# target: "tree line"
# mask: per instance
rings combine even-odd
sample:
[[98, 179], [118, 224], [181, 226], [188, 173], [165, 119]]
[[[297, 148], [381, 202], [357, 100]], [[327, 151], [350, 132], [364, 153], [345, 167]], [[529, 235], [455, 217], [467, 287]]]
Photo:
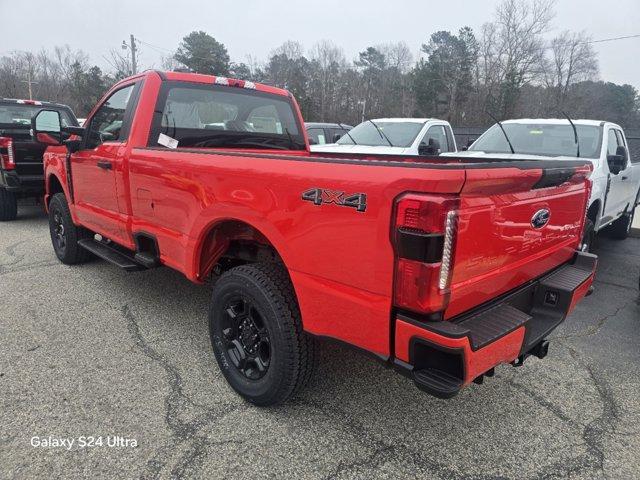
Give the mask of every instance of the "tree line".
[[[599, 80], [598, 60], [589, 36], [583, 32], [564, 31], [550, 40], [546, 39], [554, 20], [553, 0], [502, 0], [492, 18], [477, 31], [465, 26], [455, 32], [437, 31], [427, 36], [416, 59], [406, 42], [373, 45], [358, 53], [356, 59], [348, 60], [342, 48], [331, 41], [320, 41], [307, 51], [299, 41], [288, 41], [273, 50], [266, 60], [232, 61], [225, 46], [205, 31], [194, 31], [185, 36], [174, 52], [163, 59], [162, 67], [166, 69], [184, 68], [197, 72], [241, 78], [287, 88], [296, 96], [306, 120], [358, 124], [363, 118], [412, 116], [443, 118], [458, 126], [485, 126], [493, 123], [491, 116], [498, 118], [564, 116], [565, 112], [573, 118], [592, 118], [613, 121], [629, 128], [640, 128], [640, 98], [635, 87]], [[39, 52], [15, 52], [0, 58], [0, 97], [27, 97], [29, 79], [37, 98], [69, 104], [79, 116], [84, 116], [111, 84], [132, 72], [131, 58], [115, 49], [110, 52], [111, 71], [105, 73], [97, 66], [91, 66], [87, 53], [65, 46]]]

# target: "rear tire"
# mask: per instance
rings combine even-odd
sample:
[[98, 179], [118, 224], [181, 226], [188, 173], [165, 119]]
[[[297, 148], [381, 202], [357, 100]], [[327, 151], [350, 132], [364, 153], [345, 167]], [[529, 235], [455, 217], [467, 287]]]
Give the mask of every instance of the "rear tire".
[[88, 260], [91, 256], [90, 252], [82, 248], [77, 242], [82, 239], [90, 238], [91, 234], [85, 229], [74, 224], [71, 215], [65, 195], [62, 193], [57, 193], [52, 198], [49, 204], [49, 225], [51, 238], [55, 254], [62, 263], [69, 265], [82, 263]]
[[17, 217], [17, 198], [15, 194], [3, 188], [0, 188], [0, 221], [14, 221]]
[[634, 216], [635, 208], [628, 213], [623, 214], [622, 216], [612, 223], [609, 230], [611, 237], [618, 240], [622, 240], [626, 239], [629, 235]]
[[259, 406], [267, 406], [281, 404], [299, 391], [310, 379], [315, 361], [315, 340], [303, 331], [299, 307], [289, 278], [284, 268], [276, 264], [251, 264], [233, 268], [222, 275], [214, 286], [209, 314], [210, 337], [215, 357], [224, 376], [233, 389], [248, 401]]

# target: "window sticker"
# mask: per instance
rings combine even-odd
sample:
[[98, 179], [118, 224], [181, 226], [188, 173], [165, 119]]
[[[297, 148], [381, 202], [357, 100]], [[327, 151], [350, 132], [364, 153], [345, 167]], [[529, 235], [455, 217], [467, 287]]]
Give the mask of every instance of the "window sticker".
[[158, 138], [157, 143], [171, 149], [176, 149], [178, 146], [178, 140], [175, 139], [169, 136], [162, 133], [160, 133]]

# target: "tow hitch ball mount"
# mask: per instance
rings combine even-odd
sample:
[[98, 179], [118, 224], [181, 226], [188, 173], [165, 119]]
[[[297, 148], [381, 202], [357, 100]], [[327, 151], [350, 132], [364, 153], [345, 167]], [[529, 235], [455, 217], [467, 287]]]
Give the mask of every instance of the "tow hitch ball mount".
[[543, 359], [547, 356], [549, 348], [549, 341], [543, 340], [535, 345], [532, 349], [516, 358], [511, 364], [516, 367], [521, 367], [528, 356], [533, 355], [540, 359]]

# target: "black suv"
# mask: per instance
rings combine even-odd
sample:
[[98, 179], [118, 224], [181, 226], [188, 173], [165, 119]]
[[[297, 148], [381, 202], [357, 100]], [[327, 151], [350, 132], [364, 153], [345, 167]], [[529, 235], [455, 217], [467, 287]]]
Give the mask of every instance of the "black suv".
[[69, 126], [78, 126], [78, 121], [70, 108], [64, 105], [46, 102], [0, 98], [0, 221], [14, 220], [17, 216], [17, 199], [22, 198], [30, 198], [41, 199], [44, 194], [43, 157], [45, 146], [32, 140], [30, 130], [32, 116], [43, 108], [58, 110], [63, 124]]

